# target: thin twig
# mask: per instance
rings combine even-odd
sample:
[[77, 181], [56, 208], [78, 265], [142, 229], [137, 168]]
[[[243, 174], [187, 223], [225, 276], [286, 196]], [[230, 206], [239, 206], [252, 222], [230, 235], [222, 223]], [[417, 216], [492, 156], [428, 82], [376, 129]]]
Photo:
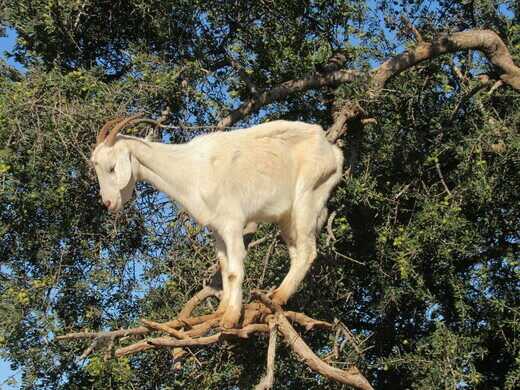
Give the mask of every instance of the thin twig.
[[333, 211], [330, 215], [327, 222], [326, 228], [327, 232], [326, 244], [327, 248], [330, 244], [331, 240], [334, 242], [337, 240], [332, 229], [332, 224], [337, 213], [335, 212], [337, 211]]
[[247, 247], [248, 250], [256, 246], [257, 246], [266, 241], [272, 237], [269, 235], [267, 235], [263, 237], [249, 243]]
[[273, 251], [277, 242], [277, 238], [275, 237], [272, 241], [264, 257], [263, 264], [263, 268], [262, 273], [259, 279], [258, 286], [258, 287], [262, 287], [270, 257], [271, 257]]
[[436, 170], [443, 186], [447, 193], [451, 196], [452, 194], [447, 185], [444, 179], [444, 177], [441, 170], [440, 165], [438, 161], [436, 161], [435, 164]]

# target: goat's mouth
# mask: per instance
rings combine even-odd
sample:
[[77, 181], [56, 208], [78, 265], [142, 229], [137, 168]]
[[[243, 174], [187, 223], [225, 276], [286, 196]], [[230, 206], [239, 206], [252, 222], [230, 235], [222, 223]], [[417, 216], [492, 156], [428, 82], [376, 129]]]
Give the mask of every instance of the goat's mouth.
[[116, 201], [108, 207], [107, 206], [108, 211], [112, 213], [116, 213], [116, 212], [120, 211], [121, 207], [120, 202], [118, 202]]
[[103, 202], [105, 206], [105, 207], [109, 212], [114, 213], [120, 210], [121, 206], [121, 201], [120, 203], [117, 199], [116, 201], [107, 201]]

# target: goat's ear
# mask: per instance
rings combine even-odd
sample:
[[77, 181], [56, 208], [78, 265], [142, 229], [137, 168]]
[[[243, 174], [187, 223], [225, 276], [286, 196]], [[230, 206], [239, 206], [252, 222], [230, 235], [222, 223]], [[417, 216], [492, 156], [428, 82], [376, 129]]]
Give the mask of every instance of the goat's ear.
[[132, 169], [131, 165], [130, 154], [126, 151], [119, 154], [116, 163], [115, 170], [117, 182], [119, 189], [121, 190], [127, 186], [132, 176]]

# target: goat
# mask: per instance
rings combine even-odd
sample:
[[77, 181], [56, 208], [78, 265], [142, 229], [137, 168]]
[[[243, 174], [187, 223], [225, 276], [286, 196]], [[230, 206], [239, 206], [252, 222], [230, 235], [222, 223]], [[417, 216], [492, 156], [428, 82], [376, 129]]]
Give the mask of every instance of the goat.
[[188, 143], [172, 145], [153, 142], [140, 138], [118, 134], [126, 126], [150, 119], [140, 119], [142, 113], [124, 119], [120, 118], [107, 122], [98, 134], [97, 143], [91, 157], [98, 179], [103, 203], [112, 212], [119, 211], [131, 197], [137, 181], [146, 181], [181, 205], [201, 225], [210, 227], [214, 236], [223, 284], [221, 301], [217, 310], [222, 314], [221, 323], [222, 328], [234, 328], [240, 319], [242, 302], [243, 263], [246, 253], [243, 241], [243, 229], [247, 224], [260, 222], [275, 223], [279, 225], [282, 237], [287, 245], [291, 262], [289, 271], [280, 285], [272, 294], [272, 299], [282, 306], [295, 293], [316, 256], [316, 236], [327, 218], [326, 200], [342, 176], [343, 155], [341, 150], [327, 141], [323, 129], [318, 125], [280, 120], [229, 132], [217, 132], [196, 137]]

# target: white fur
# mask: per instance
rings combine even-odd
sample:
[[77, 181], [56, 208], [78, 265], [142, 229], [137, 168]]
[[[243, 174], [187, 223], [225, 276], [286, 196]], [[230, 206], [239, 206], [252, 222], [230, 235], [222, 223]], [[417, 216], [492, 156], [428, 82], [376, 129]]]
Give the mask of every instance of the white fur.
[[220, 132], [198, 137], [186, 144], [170, 145], [150, 142], [134, 137], [119, 135], [113, 147], [102, 143], [96, 147], [91, 157], [99, 180], [101, 195], [105, 203], [109, 200], [111, 211], [117, 211], [129, 200], [136, 182], [142, 180], [149, 183], [175, 200], [201, 224], [210, 227], [214, 233], [223, 282], [223, 292], [219, 310], [224, 312], [222, 323], [224, 327], [234, 327], [240, 318], [242, 298], [243, 263], [246, 253], [243, 242], [243, 229], [247, 224], [259, 222], [277, 223], [288, 246], [291, 262], [290, 270], [280, 286], [273, 294], [273, 300], [283, 305], [297, 289], [316, 256], [316, 235], [326, 218], [325, 204], [332, 190], [341, 178], [343, 158], [341, 150], [327, 141], [321, 127], [300, 122], [274, 121], [250, 128], [229, 132]]

